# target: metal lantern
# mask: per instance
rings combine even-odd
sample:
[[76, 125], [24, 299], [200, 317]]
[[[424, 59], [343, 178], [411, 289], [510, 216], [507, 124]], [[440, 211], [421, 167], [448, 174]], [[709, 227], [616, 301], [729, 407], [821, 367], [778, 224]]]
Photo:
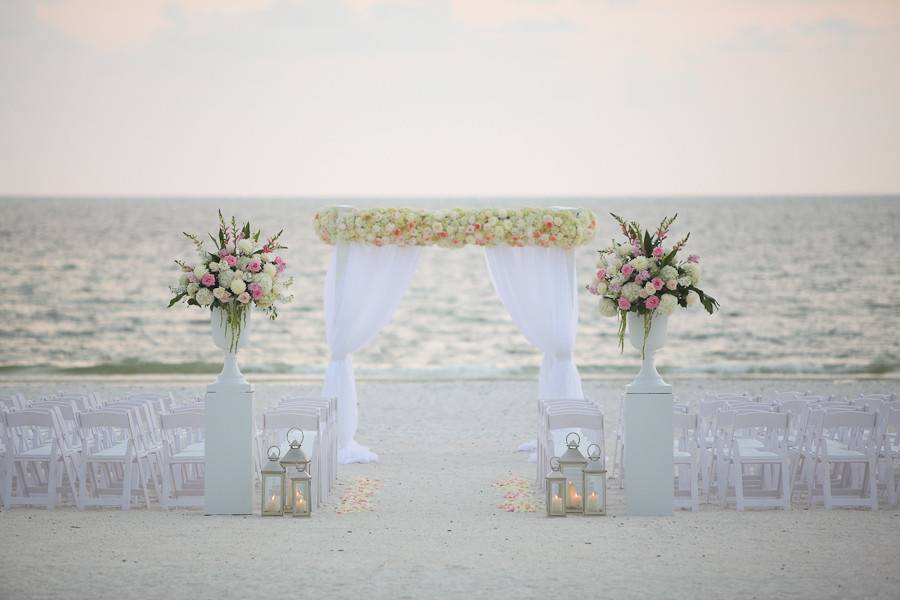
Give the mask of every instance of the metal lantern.
[[550, 461], [551, 471], [545, 476], [546, 484], [546, 509], [548, 517], [566, 517], [565, 499], [566, 479], [560, 469], [560, 462], [557, 457], [553, 457]]
[[567, 512], [582, 513], [583, 495], [583, 477], [582, 472], [588, 461], [579, 450], [580, 436], [575, 432], [570, 432], [566, 437], [567, 449], [559, 459], [560, 470], [566, 479], [565, 499], [565, 508]]
[[583, 515], [606, 515], [607, 484], [607, 472], [601, 458], [601, 448], [596, 444], [591, 444], [588, 448], [588, 454], [589, 462], [583, 470]]
[[310, 517], [312, 508], [312, 499], [310, 494], [311, 488], [311, 476], [304, 470], [298, 470], [290, 475], [290, 488], [291, 492], [290, 497], [292, 508], [292, 513], [294, 517]]
[[[280, 461], [281, 466], [284, 468], [289, 478], [295, 473], [302, 471], [309, 473], [309, 460], [301, 448], [302, 443], [304, 439], [304, 432], [300, 429], [295, 427], [288, 430], [286, 434], [286, 438], [289, 444], [289, 448], [284, 457]], [[289, 480], [287, 478], [284, 483], [284, 489], [283, 500], [285, 513], [293, 511], [292, 491]], [[292, 439], [291, 434], [295, 431], [300, 432], [300, 440]]]
[[280, 449], [276, 446], [271, 446], [267, 451], [268, 461], [261, 471], [261, 516], [282, 516], [284, 512], [283, 494], [285, 475], [285, 470], [278, 462], [280, 455]]

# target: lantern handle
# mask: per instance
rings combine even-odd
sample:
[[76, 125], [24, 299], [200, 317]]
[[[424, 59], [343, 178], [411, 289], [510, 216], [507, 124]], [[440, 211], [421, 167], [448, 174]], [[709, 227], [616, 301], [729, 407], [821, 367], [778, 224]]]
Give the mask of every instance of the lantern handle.
[[561, 470], [559, 458], [554, 456], [550, 459], [550, 463], [551, 471], [559, 471]]
[[[577, 448], [580, 444], [581, 439], [579, 434], [573, 431], [569, 433], [566, 437], [566, 443], [568, 447], [572, 447]], [[576, 440], [574, 444], [570, 443], [569, 440], [571, 436], [575, 436]]]
[[[588, 457], [593, 460], [598, 460], [601, 458], [602, 454], [600, 446], [596, 443], [592, 443], [592, 444], [588, 446], [587, 453], [588, 451]], [[596, 448], [596, 454], [592, 453], [592, 448]]]
[[280, 447], [276, 445], [273, 445], [268, 448], [267, 452], [267, 456], [270, 460], [275, 461], [279, 459], [281, 454]]
[[299, 443], [301, 447], [306, 435], [304, 434], [303, 430], [297, 427], [292, 427], [287, 431], [286, 435], [286, 439], [291, 446], [293, 443], [290, 437], [291, 432], [296, 431], [300, 432], [301, 436]]

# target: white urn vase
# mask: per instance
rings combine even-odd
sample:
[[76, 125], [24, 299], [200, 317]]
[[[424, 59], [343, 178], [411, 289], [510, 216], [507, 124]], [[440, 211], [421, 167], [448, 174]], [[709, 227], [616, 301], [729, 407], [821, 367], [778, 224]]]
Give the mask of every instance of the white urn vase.
[[211, 330], [214, 342], [218, 348], [224, 352], [224, 363], [223, 368], [217, 379], [215, 384], [247, 384], [246, 380], [239, 369], [237, 355], [239, 349], [247, 343], [249, 334], [251, 310], [247, 307], [243, 312], [243, 320], [238, 334], [228, 322], [228, 314], [220, 308], [213, 308], [211, 312]]
[[[655, 354], [664, 344], [666, 340], [668, 316], [657, 313], [653, 313], [649, 333], [645, 329], [645, 315], [629, 312], [627, 316], [627, 328], [630, 342], [639, 353], [643, 352], [642, 362], [640, 371], [631, 384], [627, 385], [629, 393], [666, 393], [671, 391], [671, 386], [662, 379], [655, 366]], [[646, 316], [651, 319], [651, 314]]]

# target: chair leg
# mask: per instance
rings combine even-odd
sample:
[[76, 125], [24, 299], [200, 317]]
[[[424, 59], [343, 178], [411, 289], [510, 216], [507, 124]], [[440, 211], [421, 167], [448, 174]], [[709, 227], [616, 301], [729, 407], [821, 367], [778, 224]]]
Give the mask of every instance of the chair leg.
[[11, 459], [12, 449], [6, 450], [10, 453], [10, 458], [6, 460], [6, 468], [3, 475], [2, 498], [4, 507], [8, 510], [11, 508], [12, 480], [13, 476], [13, 463]]
[[47, 487], [47, 509], [52, 511], [55, 507], [57, 502], [57, 485], [59, 476], [58, 472], [59, 464], [57, 459], [51, 457], [48, 462]]
[[133, 484], [132, 460], [130, 458], [126, 460], [124, 467], [124, 472], [122, 489], [121, 506], [121, 510], [129, 510], [131, 501], [131, 492]]
[[736, 503], [736, 509], [739, 511], [743, 511], [745, 507], [743, 492], [743, 465], [739, 462], [734, 462], [733, 464], [734, 474], [734, 484]]
[[822, 474], [822, 480], [824, 504], [827, 510], [833, 508], [832, 500], [831, 477], [831, 464], [827, 463], [820, 463], [820, 466]]
[[693, 513], [699, 511], [699, 492], [700, 494], [698, 478], [699, 479], [699, 461], [694, 461], [689, 469], [691, 480], [691, 509]]
[[868, 476], [869, 484], [869, 489], [871, 504], [871, 510], [876, 511], [878, 510], [878, 502], [877, 483], [875, 475], [875, 461], [873, 459], [867, 463], [863, 479], [864, 483]]

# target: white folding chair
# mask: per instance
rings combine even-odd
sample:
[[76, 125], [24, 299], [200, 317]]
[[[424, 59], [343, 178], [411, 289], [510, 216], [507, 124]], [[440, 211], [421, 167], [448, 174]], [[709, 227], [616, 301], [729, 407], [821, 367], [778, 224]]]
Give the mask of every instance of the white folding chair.
[[881, 450], [879, 454], [883, 476], [883, 480], [890, 506], [896, 506], [900, 497], [900, 405], [895, 408], [889, 405], [882, 408], [881, 419], [883, 424], [881, 432]]
[[322, 477], [323, 470], [321, 446], [323, 435], [322, 423], [319, 411], [315, 409], [289, 408], [273, 409], [262, 414], [262, 428], [258, 441], [268, 447], [275, 445], [280, 448], [282, 457], [286, 454], [289, 445], [286, 435], [290, 429], [295, 428], [303, 430], [303, 438], [302, 449], [310, 462], [310, 475], [313, 488], [312, 496], [316, 507], [325, 499], [325, 492]]
[[81, 506], [119, 506], [126, 511], [131, 507], [132, 494], [136, 491], [142, 491], [146, 507], [151, 506], [146, 482], [150, 477], [150, 460], [142, 446], [130, 411], [119, 409], [103, 410], [81, 413], [78, 417], [83, 443], [83, 450], [79, 476], [79, 493]]
[[[738, 511], [743, 511], [746, 506], [777, 507], [789, 511], [791, 499], [791, 480], [790, 459], [785, 440], [788, 424], [788, 414], [764, 411], [742, 412], [732, 412], [720, 411], [721, 420], [725, 425], [724, 442], [719, 449], [717, 481], [720, 505], [724, 507], [733, 499]], [[757, 476], [746, 472], [760, 470]], [[751, 480], [746, 479], [747, 474], [751, 474]]]
[[[573, 431], [579, 434], [580, 439], [579, 448], [582, 454], [587, 455], [587, 448], [592, 444], [597, 444], [601, 450], [600, 463], [606, 465], [606, 457], [604, 431], [604, 419], [602, 411], [596, 408], [586, 407], [548, 407], [544, 426], [545, 438], [538, 442], [544, 452], [540, 464], [549, 465], [551, 458], [562, 455], [566, 449], [566, 436]], [[544, 479], [540, 479], [539, 484], [542, 490], [544, 486]]]
[[162, 493], [160, 497], [160, 504], [166, 508], [203, 506], [204, 502], [205, 428], [203, 411], [185, 412], [160, 415], [160, 429], [163, 435], [162, 458]]
[[674, 506], [686, 507], [695, 512], [699, 510], [700, 446], [698, 438], [699, 429], [698, 414], [686, 414], [679, 411], [673, 411], [673, 461], [675, 469], [674, 494]]
[[302, 407], [319, 409], [324, 420], [323, 433], [323, 439], [320, 445], [323, 461], [323, 481], [326, 486], [326, 495], [330, 494], [332, 486], [337, 477], [338, 430], [337, 425], [337, 397], [320, 397], [286, 396], [280, 402], [278, 408]]
[[[41, 505], [52, 511], [59, 499], [60, 480], [65, 476], [77, 504], [74, 475], [67, 472], [61, 441], [64, 445], [58, 409], [52, 405], [44, 408], [0, 413], [5, 426], [6, 444], [4, 478], [2, 489], [3, 502], [7, 509], [14, 505]], [[47, 435], [33, 435], [36, 429], [45, 431]]]
[[[809, 458], [812, 463], [807, 475], [808, 503], [811, 509], [819, 500], [829, 509], [838, 506], [866, 506], [874, 510], [878, 510], [878, 499], [876, 473], [879, 440], [877, 435], [876, 414], [858, 411], [819, 411]], [[861, 467], [854, 471], [853, 466]]]

